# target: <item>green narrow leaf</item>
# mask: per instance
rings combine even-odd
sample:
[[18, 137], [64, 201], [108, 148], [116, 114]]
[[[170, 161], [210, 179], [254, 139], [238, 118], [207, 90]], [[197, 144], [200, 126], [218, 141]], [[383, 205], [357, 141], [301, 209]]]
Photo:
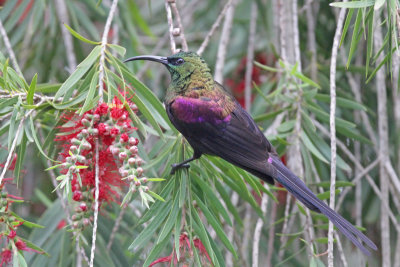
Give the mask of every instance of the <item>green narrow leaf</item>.
[[[358, 48], [358, 44], [361, 36], [361, 29], [360, 31], [362, 20], [362, 12], [360, 8], [357, 13], [355, 24], [352, 37], [348, 59], [346, 66], [348, 69], [354, 53]], [[349, 3], [353, 3], [355, 2], [351, 2]]]
[[108, 48], [109, 47], [116, 52], [121, 56], [125, 56], [126, 52], [126, 49], [124, 47], [114, 44], [107, 44]]
[[97, 71], [92, 78], [87, 96], [79, 114], [79, 116], [82, 116], [82, 114], [89, 110], [90, 110], [91, 106], [90, 105], [91, 101], [92, 101], [95, 94], [98, 82], [98, 74], [99, 72]]
[[174, 202], [172, 206], [172, 208], [166, 221], [159, 235], [158, 239], [156, 243], [157, 244], [163, 241], [171, 231], [175, 224], [177, 220], [180, 220], [180, 218], [178, 218], [179, 206], [179, 201], [177, 196], [175, 194]]
[[221, 203], [218, 198], [215, 194], [211, 189], [211, 186], [207, 184], [199, 177], [197, 177], [194, 181], [201, 187], [202, 191], [206, 196], [207, 198], [207, 202], [211, 204], [215, 209], [219, 211], [219, 212], [227, 223], [231, 226], [232, 226], [232, 222], [226, 210]]
[[375, 4], [375, 0], [364, 0], [362, 1], [341, 2], [338, 2], [330, 3], [330, 6], [344, 8], [363, 8], [367, 7], [372, 6]]
[[350, 9], [347, 15], [343, 29], [341, 38], [339, 47], [341, 47], [342, 44], [346, 36], [350, 23], [352, 19], [353, 14], [355, 9]]
[[73, 86], [80, 80], [87, 71], [91, 68], [98, 58], [100, 56], [101, 46], [96, 46], [86, 58], [78, 65], [76, 69], [68, 78], [62, 85], [57, 92], [54, 98], [57, 99], [60, 97], [65, 95], [68, 91], [73, 90]]
[[36, 134], [35, 127], [33, 121], [33, 116], [29, 116], [31, 128], [32, 134], [32, 136], [35, 142], [36, 146], [42, 155], [49, 160], [53, 162], [57, 162], [47, 156], [43, 150], [39, 141]]
[[238, 259], [238, 256], [232, 244], [229, 240], [224, 231], [221, 225], [214, 216], [200, 199], [196, 194], [193, 194], [194, 198], [202, 211], [207, 220], [207, 221], [214, 229], [224, 245], [226, 246], [229, 251], [231, 251], [235, 258]]
[[71, 28], [71, 27], [64, 23], [64, 25], [73, 36], [82, 41], [90, 44], [97, 45], [101, 44], [101, 42], [92, 41], [84, 37]]
[[316, 156], [317, 158], [326, 163], [329, 164], [329, 163], [327, 160], [314, 145], [310, 140], [306, 133], [303, 130], [301, 133], [301, 138], [304, 144], [310, 152]]
[[17, 154], [17, 158], [14, 170], [14, 179], [18, 187], [19, 181], [19, 177], [20, 179], [22, 165], [24, 160], [27, 143], [27, 138], [25, 133], [23, 133], [21, 142], [19, 146]]
[[168, 203], [167, 201], [165, 208], [161, 209], [161, 210], [153, 219], [147, 226], [135, 239], [129, 247], [128, 249], [131, 250], [137, 250], [143, 247], [152, 237], [154, 233], [162, 224], [168, 213], [171, 209], [172, 204], [170, 200]]
[[28, 92], [27, 97], [27, 101], [28, 105], [33, 105], [33, 98], [36, 87], [37, 79], [37, 74], [35, 74], [31, 82]]

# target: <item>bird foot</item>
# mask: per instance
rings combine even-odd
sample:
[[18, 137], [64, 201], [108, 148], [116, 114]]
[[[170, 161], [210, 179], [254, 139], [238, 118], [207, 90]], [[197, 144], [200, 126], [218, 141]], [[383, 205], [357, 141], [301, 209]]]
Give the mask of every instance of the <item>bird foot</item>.
[[183, 164], [178, 164], [176, 163], [171, 165], [172, 168], [170, 174], [173, 175], [177, 170], [183, 168], [187, 168], [187, 169], [191, 166], [187, 163]]

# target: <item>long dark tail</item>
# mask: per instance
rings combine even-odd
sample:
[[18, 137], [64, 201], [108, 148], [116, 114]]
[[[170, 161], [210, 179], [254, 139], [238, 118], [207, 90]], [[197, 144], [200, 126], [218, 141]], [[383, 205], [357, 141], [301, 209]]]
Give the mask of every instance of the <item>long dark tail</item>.
[[301, 202], [311, 210], [324, 214], [347, 238], [365, 254], [369, 256], [370, 252], [363, 245], [359, 240], [360, 239], [369, 247], [377, 251], [377, 246], [366, 236], [340, 215], [333, 210], [316, 196], [304, 183], [304, 182], [295, 175], [276, 157], [271, 157], [272, 161], [272, 165], [277, 169], [277, 176], [273, 177], [280, 183]]

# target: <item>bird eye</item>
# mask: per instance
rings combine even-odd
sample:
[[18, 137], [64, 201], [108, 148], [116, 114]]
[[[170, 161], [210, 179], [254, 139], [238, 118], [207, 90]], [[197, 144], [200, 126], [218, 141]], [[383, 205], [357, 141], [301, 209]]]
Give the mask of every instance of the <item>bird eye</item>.
[[174, 63], [172, 64], [177, 66], [183, 64], [185, 62], [183, 58], [178, 58], [173, 62]]

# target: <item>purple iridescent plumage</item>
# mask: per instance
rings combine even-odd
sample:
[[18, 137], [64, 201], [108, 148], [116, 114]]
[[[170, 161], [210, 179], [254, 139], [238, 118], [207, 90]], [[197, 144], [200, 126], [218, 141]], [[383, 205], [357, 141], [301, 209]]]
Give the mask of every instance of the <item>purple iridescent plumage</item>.
[[214, 99], [195, 98], [181, 97], [177, 97], [172, 105], [172, 109], [174, 113], [175, 117], [181, 121], [188, 123], [199, 123], [203, 122], [216, 123], [216, 124], [229, 122], [231, 118], [230, 111], [225, 108], [224, 106], [219, 104], [219, 101], [215, 101]]

